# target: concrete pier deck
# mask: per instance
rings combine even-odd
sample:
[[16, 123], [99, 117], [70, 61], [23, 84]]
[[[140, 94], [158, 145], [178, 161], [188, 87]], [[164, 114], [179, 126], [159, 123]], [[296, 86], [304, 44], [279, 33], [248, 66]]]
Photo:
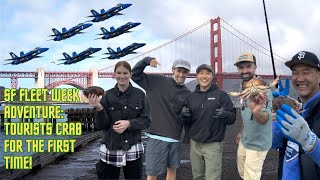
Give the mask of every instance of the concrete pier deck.
[[[22, 179], [29, 180], [37, 180], [41, 179], [48, 180], [85, 180], [89, 179], [92, 180], [97, 179], [95, 168], [95, 164], [98, 160], [98, 149], [100, 140], [98, 139], [88, 144], [77, 152], [63, 156], [60, 160], [50, 164], [41, 169], [31, 173]], [[236, 180], [241, 179], [238, 174], [237, 169], [236, 162], [236, 158], [237, 144], [235, 143], [235, 139], [240, 127], [242, 119], [238, 118], [235, 124], [227, 128], [227, 130], [224, 142], [223, 162], [222, 179], [225, 180]], [[262, 178], [260, 179], [267, 180], [277, 180], [278, 158], [278, 153], [274, 150], [270, 150], [264, 164]], [[189, 145], [184, 143], [183, 148], [181, 166], [177, 171], [177, 180], [191, 180], [192, 176], [190, 160], [189, 155]], [[165, 173], [157, 178], [161, 180], [165, 178]], [[145, 174], [145, 168], [142, 173]], [[144, 175], [143, 179], [146, 179], [146, 176]]]

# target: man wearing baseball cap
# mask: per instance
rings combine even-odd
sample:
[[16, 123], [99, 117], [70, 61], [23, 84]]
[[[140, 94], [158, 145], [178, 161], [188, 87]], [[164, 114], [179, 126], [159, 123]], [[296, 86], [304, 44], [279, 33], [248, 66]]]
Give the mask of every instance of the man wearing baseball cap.
[[167, 180], [174, 180], [176, 177], [176, 168], [178, 168], [180, 164], [181, 150], [181, 145], [180, 141], [183, 123], [179, 120], [179, 116], [184, 104], [185, 97], [190, 94], [190, 90], [184, 85], [184, 83], [191, 69], [189, 62], [183, 59], [179, 59], [175, 60], [172, 66], [173, 77], [166, 77], [162, 75], [154, 74], [148, 74], [144, 73], [144, 69], [149, 65], [156, 68], [159, 63], [155, 58], [146, 57], [137, 63], [132, 70], [132, 80], [145, 90], [150, 107], [152, 123], [147, 132], [148, 139], [146, 153], [146, 173], [148, 177], [148, 180], [152, 180], [157, 178], [157, 176], [167, 171]]
[[[256, 180], [260, 179], [262, 171], [263, 164], [267, 154], [272, 144], [272, 97], [273, 99], [271, 90], [267, 89], [265, 94], [261, 94], [255, 97], [251, 97], [244, 101], [243, 102], [243, 107], [241, 111], [242, 118], [243, 124], [237, 136], [236, 140], [238, 144], [237, 157], [237, 165], [239, 174], [241, 178], [246, 179]], [[255, 56], [251, 53], [244, 53], [239, 56], [234, 64], [237, 68], [244, 83], [254, 79], [259, 79], [255, 72], [257, 68]]]
[[230, 125], [234, 123], [236, 119], [236, 110], [230, 98], [225, 91], [221, 90], [216, 84], [212, 84], [213, 76], [212, 70], [209, 65], [203, 64], [196, 69], [196, 77], [198, 81], [195, 91], [188, 96], [185, 101], [185, 106], [181, 113], [181, 117], [184, 121], [187, 135], [190, 139], [190, 157], [192, 168], [192, 172], [194, 180], [203, 179], [221, 179], [222, 166], [222, 157], [223, 141], [226, 129], [226, 125]]
[[[301, 98], [303, 105], [302, 113], [299, 114], [287, 105], [283, 104], [277, 112], [276, 118], [278, 122], [276, 127], [278, 127], [281, 131], [274, 130], [273, 137], [273, 148], [279, 148], [284, 144], [285, 153], [283, 163], [280, 174], [283, 180], [307, 180], [320, 179], [320, 139], [319, 141], [320, 133], [320, 63], [318, 57], [313, 53], [306, 51], [302, 51], [294, 55], [291, 60], [284, 64], [292, 70], [292, 83], [297, 93]], [[283, 141], [287, 141], [287, 143], [283, 143]]]

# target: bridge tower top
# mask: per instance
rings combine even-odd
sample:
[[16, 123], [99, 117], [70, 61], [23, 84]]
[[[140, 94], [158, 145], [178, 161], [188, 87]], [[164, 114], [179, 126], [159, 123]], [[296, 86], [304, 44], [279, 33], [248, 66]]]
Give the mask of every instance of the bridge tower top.
[[44, 68], [40, 67], [36, 69], [36, 70], [38, 74], [35, 80], [36, 80], [35, 83], [35, 87], [38, 88], [44, 88], [45, 86], [45, 77]]
[[95, 68], [91, 68], [90, 71], [91, 73], [92, 71], [92, 80], [91, 78], [92, 82], [90, 83], [88, 83], [94, 86], [98, 86], [98, 70], [94, 67]]

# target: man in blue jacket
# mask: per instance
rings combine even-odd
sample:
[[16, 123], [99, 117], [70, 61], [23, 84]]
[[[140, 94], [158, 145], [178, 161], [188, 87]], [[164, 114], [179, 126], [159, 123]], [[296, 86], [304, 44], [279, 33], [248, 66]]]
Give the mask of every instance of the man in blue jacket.
[[273, 129], [273, 147], [278, 148], [282, 146], [285, 139], [287, 139], [287, 142], [283, 148], [285, 149], [285, 153], [282, 168], [282, 180], [305, 180], [320, 179], [320, 140], [319, 142], [320, 132], [320, 62], [316, 55], [310, 52], [302, 51], [294, 55], [291, 60], [285, 63], [292, 71], [292, 83], [298, 94], [301, 98], [303, 105], [303, 113], [300, 115], [287, 105], [282, 105], [280, 109], [277, 112], [276, 118], [278, 122], [276, 126]]

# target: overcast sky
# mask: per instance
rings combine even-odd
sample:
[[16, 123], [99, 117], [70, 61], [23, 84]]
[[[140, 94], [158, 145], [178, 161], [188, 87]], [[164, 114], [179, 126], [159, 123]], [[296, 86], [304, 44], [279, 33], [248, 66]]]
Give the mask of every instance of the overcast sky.
[[[98, 69], [112, 65], [117, 61], [100, 60], [109, 46], [113, 48], [126, 46], [134, 42], [148, 43], [142, 48], [136, 51], [140, 53], [156, 47], [196, 27], [212, 18], [219, 16], [250, 38], [269, 49], [262, 0], [226, 0], [222, 1], [212, 0], [185, 1], [181, 0], [154, 0], [150, 1], [134, 0], [129, 1], [91, 0], [0, 0], [0, 25], [1, 29], [0, 42], [1, 71], [34, 71], [38, 67], [42, 67], [47, 71], [87, 71], [94, 67]], [[273, 51], [284, 58], [289, 59], [300, 50], [308, 50], [320, 55], [320, 40], [319, 36], [320, 28], [320, 0], [284, 0], [276, 1], [266, 0], [267, 11], [268, 15]], [[79, 23], [89, 20], [86, 16], [91, 15], [90, 9], [100, 11], [103, 7], [106, 11], [120, 2], [134, 4], [130, 7], [122, 11], [123, 16], [116, 16], [102, 22], [96, 23], [83, 31], [87, 33], [74, 36], [69, 39], [60, 42], [48, 41], [53, 33], [50, 29], [54, 27], [60, 31], [64, 26], [68, 29]], [[63, 58], [62, 51], [72, 55], [73, 50], [79, 53], [89, 47], [101, 47], [101, 51], [94, 54], [95, 58], [84, 60], [76, 64], [69, 66], [62, 65], [58, 66], [51, 62]], [[4, 60], [10, 58], [9, 51], [19, 55], [20, 51], [28, 52], [36, 47], [49, 47], [49, 51], [42, 54], [43, 58], [38, 58], [17, 66], [9, 65], [3, 66]], [[130, 21], [143, 23], [134, 29], [132, 33], [125, 34], [110, 40], [92, 40], [99, 37], [95, 34], [101, 33], [99, 28], [104, 27], [109, 30], [112, 25], [116, 28]], [[10, 87], [10, 79], [0, 78], [0, 85]], [[33, 84], [34, 80], [19, 80], [19, 86], [25, 86], [29, 83]], [[101, 86], [107, 88], [114, 86], [110, 84]], [[131, 54], [122, 60], [135, 56]]]

